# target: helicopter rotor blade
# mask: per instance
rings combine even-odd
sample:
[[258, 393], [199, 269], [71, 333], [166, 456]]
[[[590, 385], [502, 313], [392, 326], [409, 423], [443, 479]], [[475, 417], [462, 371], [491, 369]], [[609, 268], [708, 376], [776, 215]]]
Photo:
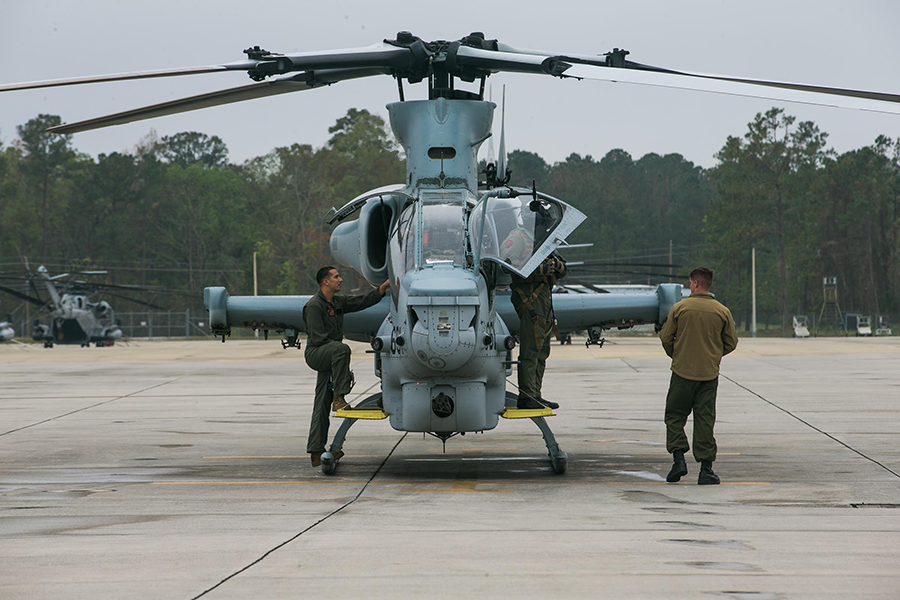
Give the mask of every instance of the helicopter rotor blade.
[[325, 86], [341, 81], [385, 74], [385, 69], [341, 69], [309, 72], [281, 77], [271, 81], [253, 84], [211, 92], [100, 117], [54, 127], [47, 129], [51, 133], [70, 134], [190, 111], [281, 94], [307, 90]]
[[576, 285], [580, 285], [597, 293], [609, 293], [608, 291], [597, 287], [589, 283], [577, 278], [567, 275], [566, 279], [570, 282]]
[[132, 72], [0, 85], [0, 92], [24, 90], [84, 84], [179, 76], [237, 71], [246, 71], [256, 82], [271, 76], [301, 71], [370, 68], [409, 71], [413, 62], [413, 53], [410, 48], [382, 42], [368, 47], [287, 54], [271, 53], [257, 46], [243, 51], [249, 58], [224, 64]]
[[106, 82], [166, 77], [211, 73], [215, 72], [228, 71], [226, 66], [206, 66], [204, 67], [194, 67], [158, 70], [140, 71], [136, 72], [60, 79], [0, 85], [0, 92], [34, 89]]
[[0, 286], [0, 291], [5, 292], [11, 295], [20, 299], [34, 304], [44, 306], [44, 301], [38, 298], [30, 296], [26, 294], [5, 286]]
[[123, 295], [112, 292], [105, 292], [105, 295], [107, 295], [129, 301], [137, 304], [164, 311], [167, 310], [166, 308], [146, 301], [140, 300]]
[[676, 70], [648, 65], [626, 60], [627, 51], [615, 50], [603, 56], [590, 56], [515, 49], [504, 44], [497, 44], [497, 50], [460, 46], [457, 52], [456, 63], [462, 67], [496, 73], [502, 71], [551, 75], [563, 78], [585, 79], [682, 89], [806, 104], [900, 114], [900, 94], [789, 82]]

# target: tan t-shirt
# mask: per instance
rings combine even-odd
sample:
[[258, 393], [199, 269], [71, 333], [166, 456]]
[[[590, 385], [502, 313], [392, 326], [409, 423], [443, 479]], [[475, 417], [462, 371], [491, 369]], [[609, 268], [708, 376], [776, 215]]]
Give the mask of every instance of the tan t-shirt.
[[660, 333], [660, 339], [666, 352], [672, 359], [671, 371], [686, 379], [697, 381], [706, 381], [718, 378], [721, 359], [736, 348], [738, 342], [736, 330], [731, 312], [709, 294], [697, 292], [675, 304], [670, 310], [665, 323]]

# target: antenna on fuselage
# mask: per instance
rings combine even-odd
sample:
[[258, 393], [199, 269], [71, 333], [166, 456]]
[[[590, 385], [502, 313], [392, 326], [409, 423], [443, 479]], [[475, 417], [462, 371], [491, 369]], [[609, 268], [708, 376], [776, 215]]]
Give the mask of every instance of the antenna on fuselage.
[[501, 130], [499, 146], [499, 155], [497, 165], [497, 177], [500, 182], [504, 183], [508, 183], [509, 179], [508, 173], [505, 134], [505, 84], [504, 84], [502, 93], [501, 116]]
[[[488, 137], [488, 150], [486, 162], [489, 165], [496, 164], [495, 159], [494, 145], [493, 140], [493, 136]], [[493, 102], [492, 101], [492, 85], [489, 89], [489, 101]]]

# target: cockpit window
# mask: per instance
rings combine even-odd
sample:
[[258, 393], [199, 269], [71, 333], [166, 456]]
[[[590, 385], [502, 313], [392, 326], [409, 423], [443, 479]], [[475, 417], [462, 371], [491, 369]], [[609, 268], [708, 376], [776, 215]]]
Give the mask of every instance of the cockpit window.
[[460, 190], [429, 190], [421, 192], [422, 224], [422, 266], [426, 267], [441, 264], [464, 265], [465, 243], [464, 233], [467, 192]]
[[[526, 276], [585, 218], [583, 214], [570, 206], [552, 198], [542, 197], [535, 199], [529, 194], [523, 194], [513, 198], [504, 199], [491, 197], [481, 202], [473, 209], [469, 224], [469, 231], [473, 239], [481, 238], [481, 258], [501, 263], [522, 275]], [[482, 231], [482, 214], [486, 204], [488, 213], [484, 216]]]

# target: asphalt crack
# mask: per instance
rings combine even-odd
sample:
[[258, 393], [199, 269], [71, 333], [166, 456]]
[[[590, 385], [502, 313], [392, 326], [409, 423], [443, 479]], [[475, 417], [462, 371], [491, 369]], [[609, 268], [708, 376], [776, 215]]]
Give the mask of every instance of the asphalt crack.
[[187, 375], [180, 377], [147, 387], [128, 394], [107, 400], [88, 406], [84, 407], [34, 423], [17, 428], [1, 433], [0, 436], [3, 436], [30, 428], [56, 420], [100, 406], [114, 402], [121, 399], [128, 398], [149, 390], [154, 389], [173, 382], [183, 379]]
[[759, 398], [768, 404], [787, 414], [803, 424], [820, 433], [869, 461], [879, 466], [896, 477], [900, 478], [899, 474], [885, 465], [851, 446], [825, 431], [813, 425], [786, 409], [767, 399], [758, 393], [739, 383], [727, 376], [720, 373], [722, 377], [748, 392]]
[[224, 578], [217, 583], [191, 599], [196, 600], [204, 596], [245, 571], [258, 564], [275, 552], [289, 544], [327, 520], [336, 515], [357, 501], [380, 472], [386, 463], [403, 440], [404, 440], [408, 433], [407, 431], [395, 444], [368, 480], [354, 497], [344, 504], [293, 536], [270, 549], [258, 558], [245, 566]]

